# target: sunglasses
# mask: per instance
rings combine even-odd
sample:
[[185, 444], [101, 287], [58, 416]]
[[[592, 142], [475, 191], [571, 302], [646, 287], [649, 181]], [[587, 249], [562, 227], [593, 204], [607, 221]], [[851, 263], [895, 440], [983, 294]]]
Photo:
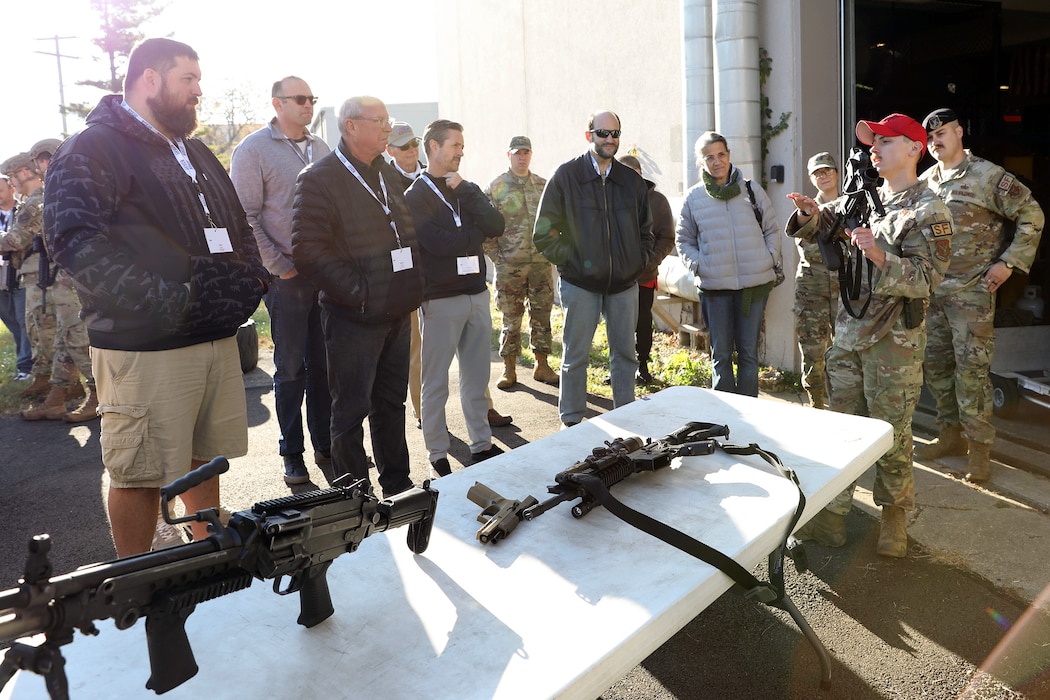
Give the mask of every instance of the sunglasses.
[[620, 137], [621, 131], [620, 129], [606, 130], [608, 129], [593, 129], [589, 132], [594, 134], [600, 138], [606, 138], [611, 137], [617, 139]]
[[277, 96], [283, 100], [294, 100], [299, 106], [303, 106], [308, 102], [312, 105], [316, 104], [318, 100], [317, 96], [307, 95], [295, 95], [291, 96]]
[[407, 151], [414, 148], [418, 148], [418, 141], [414, 139], [403, 145], [394, 147], [402, 151]]

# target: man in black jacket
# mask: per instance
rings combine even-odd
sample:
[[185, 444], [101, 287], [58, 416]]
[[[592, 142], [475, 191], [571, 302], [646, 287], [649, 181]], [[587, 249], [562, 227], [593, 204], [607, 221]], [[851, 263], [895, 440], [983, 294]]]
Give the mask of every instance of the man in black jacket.
[[332, 464], [335, 478], [348, 473], [355, 479], [367, 479], [369, 467], [363, 444], [363, 420], [368, 417], [374, 456], [383, 493], [387, 498], [410, 488], [409, 457], [405, 431], [405, 401], [407, 396], [411, 313], [422, 301], [423, 277], [414, 227], [397, 174], [382, 158], [393, 125], [384, 103], [373, 97], [350, 97], [339, 109], [339, 127], [342, 138], [336, 150], [305, 168], [298, 177], [293, 206], [292, 243], [294, 265], [320, 292], [332, 404]]
[[[71, 275], [84, 307], [102, 422], [102, 459], [110, 478], [108, 508], [116, 551], [122, 557], [148, 550], [158, 520], [159, 488], [216, 456], [238, 457], [247, 453], [246, 403], [235, 335], [239, 326], [253, 313], [266, 290], [269, 277], [233, 185], [221, 164], [201, 141], [187, 137], [195, 130], [200, 74], [197, 53], [184, 43], [158, 38], [141, 42], [129, 55], [123, 95], [106, 95], [88, 117], [87, 128], [67, 141], [49, 164], [43, 215], [45, 236], [56, 262]], [[188, 512], [220, 506], [217, 477], [188, 490], [181, 497]], [[193, 523], [197, 539], [207, 536], [205, 523]]]
[[564, 426], [576, 425], [586, 412], [586, 384], [591, 342], [600, 317], [606, 318], [614, 407], [634, 401], [636, 367], [635, 334], [638, 311], [637, 280], [653, 259], [655, 244], [647, 186], [641, 176], [613, 158], [618, 149], [621, 126], [618, 116], [608, 110], [591, 115], [585, 136], [590, 144], [590, 151], [558, 167], [544, 189], [534, 230], [534, 241], [538, 250], [559, 268], [561, 300], [566, 312], [564, 324], [559, 409]]
[[440, 476], [451, 472], [447, 456], [450, 443], [445, 414], [448, 397], [448, 370], [454, 355], [460, 368], [460, 397], [474, 463], [503, 452], [493, 441], [487, 417], [489, 405], [485, 395], [490, 369], [491, 322], [483, 240], [503, 235], [505, 220], [476, 184], [463, 180], [458, 171], [463, 152], [463, 127], [454, 121], [438, 120], [429, 124], [423, 139], [429, 161], [426, 171], [410, 187], [405, 194], [416, 225], [426, 274], [426, 288], [420, 313], [422, 342], [422, 427], [431, 465]]

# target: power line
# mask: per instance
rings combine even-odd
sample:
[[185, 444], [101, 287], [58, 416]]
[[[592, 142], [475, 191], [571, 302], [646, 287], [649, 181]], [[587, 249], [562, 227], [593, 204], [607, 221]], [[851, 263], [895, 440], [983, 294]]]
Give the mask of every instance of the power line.
[[62, 134], [63, 138], [68, 137], [66, 102], [64, 96], [64, 86], [62, 74], [62, 58], [78, 59], [78, 56], [70, 56], [62, 54], [60, 48], [60, 41], [68, 39], [77, 39], [78, 37], [69, 36], [61, 37], [56, 35], [52, 37], [37, 38], [38, 41], [53, 41], [55, 47], [53, 53], [45, 51], [36, 51], [36, 53], [56, 57], [58, 74], [59, 95], [60, 97], [59, 109], [62, 117]]

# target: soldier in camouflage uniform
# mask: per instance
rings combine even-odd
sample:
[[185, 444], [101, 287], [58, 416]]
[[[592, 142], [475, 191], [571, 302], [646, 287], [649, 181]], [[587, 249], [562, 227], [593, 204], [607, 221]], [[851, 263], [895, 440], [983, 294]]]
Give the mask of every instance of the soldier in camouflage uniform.
[[[969, 453], [966, 479], [981, 483], [991, 476], [989, 453], [996, 434], [991, 423], [992, 393], [989, 372], [994, 352], [994, 316], [996, 292], [1016, 268], [1027, 274], [1036, 256], [1045, 215], [1029, 189], [1001, 167], [974, 155], [962, 145], [963, 129], [954, 110], [938, 108], [924, 119], [930, 151], [938, 162], [920, 177], [947, 205], [955, 221], [951, 263], [944, 279], [932, 297], [927, 319], [928, 341], [924, 370], [926, 383], [937, 404], [939, 435], [932, 443], [916, 448], [916, 455], [924, 459]], [[1004, 224], [1009, 220], [1017, 227], [1011, 244], [1005, 247]]]
[[[875, 502], [883, 507], [877, 554], [899, 558], [907, 555], [905, 511], [914, 508], [911, 419], [922, 386], [922, 359], [927, 339], [921, 313], [933, 290], [940, 282], [951, 258], [952, 218], [946, 206], [918, 179], [916, 167], [925, 149], [925, 130], [912, 118], [895, 113], [878, 122], [860, 121], [855, 129], [860, 142], [871, 145], [872, 163], [886, 182], [878, 191], [885, 207], [884, 217], [872, 211], [870, 227], [858, 227], [849, 232], [850, 240], [876, 268], [861, 290], [861, 299], [870, 298], [870, 304], [862, 318], [853, 318], [844, 307], [838, 312], [834, 342], [827, 356], [831, 410], [885, 420], [893, 426], [893, 445], [876, 463], [877, 473], [873, 493]], [[852, 485], [795, 534], [800, 539], [813, 539], [830, 547], [845, 544], [845, 514], [851, 509]], [[787, 234], [810, 239], [835, 221], [831, 207], [794, 192], [790, 195], [799, 211], [788, 221]]]
[[502, 315], [500, 353], [505, 365], [504, 372], [497, 384], [499, 389], [509, 389], [517, 382], [516, 365], [521, 345], [521, 325], [527, 301], [530, 315], [531, 344], [536, 360], [533, 376], [536, 380], [555, 386], [559, 385], [559, 376], [548, 364], [552, 341], [550, 317], [554, 299], [552, 265], [536, 248], [531, 238], [540, 199], [546, 180], [529, 171], [532, 154], [530, 138], [517, 135], [511, 139], [508, 151], [509, 170], [494, 179], [485, 192], [494, 206], [505, 218], [507, 228], [501, 237], [485, 239], [484, 250], [495, 266], [496, 304]]
[[[825, 354], [831, 343], [839, 297], [838, 274], [827, 269], [816, 242], [796, 239], [800, 256], [799, 266], [796, 273], [794, 313], [796, 320], [796, 336], [802, 356], [802, 383], [814, 408], [825, 409], [826, 389]], [[839, 170], [831, 153], [823, 152], [810, 157], [807, 167], [810, 179], [818, 191], [815, 201], [820, 205], [831, 203], [839, 196]]]
[[26, 290], [26, 327], [33, 349], [33, 384], [21, 393], [25, 399], [39, 398], [48, 393], [53, 361], [53, 351], [56, 323], [52, 298], [48, 293], [45, 306], [45, 294], [39, 285], [41, 257], [42, 240], [43, 181], [28, 153], [22, 153], [8, 159], [0, 167], [24, 199], [18, 209], [13, 226], [0, 237], [0, 249], [12, 252], [13, 262], [20, 271], [23, 286]]
[[[22, 417], [27, 420], [64, 420], [75, 423], [96, 419], [98, 405], [91, 365], [87, 327], [81, 316], [81, 304], [70, 275], [51, 264], [52, 285], [47, 289], [47, 302], [53, 305], [55, 325], [50, 391], [44, 402], [23, 412]], [[52, 138], [39, 141], [28, 152], [42, 178], [45, 174], [50, 160], [61, 144], [61, 140]], [[66, 411], [66, 401], [75, 397], [82, 390], [78, 374], [84, 374], [88, 388], [87, 398], [74, 411]]]

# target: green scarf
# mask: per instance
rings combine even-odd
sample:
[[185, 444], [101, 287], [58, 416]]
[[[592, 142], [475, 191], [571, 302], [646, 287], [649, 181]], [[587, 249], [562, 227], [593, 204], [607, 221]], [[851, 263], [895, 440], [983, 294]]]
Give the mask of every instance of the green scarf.
[[712, 176], [709, 175], [705, 170], [701, 170], [702, 178], [707, 192], [712, 198], [720, 200], [729, 200], [735, 197], [741, 193], [741, 189], [739, 181], [739, 171], [731, 167], [731, 171], [730, 178], [726, 185], [722, 186], [718, 185]]

